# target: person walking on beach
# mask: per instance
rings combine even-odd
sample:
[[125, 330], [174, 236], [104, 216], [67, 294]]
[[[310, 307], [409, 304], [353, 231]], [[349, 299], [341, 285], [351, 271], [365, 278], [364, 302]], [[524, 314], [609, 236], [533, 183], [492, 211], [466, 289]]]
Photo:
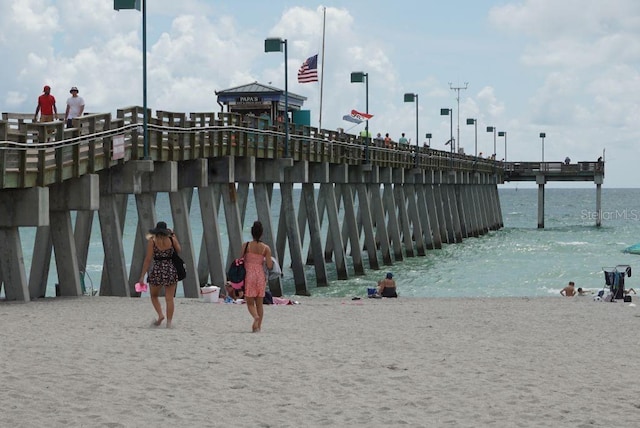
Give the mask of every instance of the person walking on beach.
[[576, 293], [575, 287], [575, 283], [571, 280], [568, 285], [560, 291], [560, 295], [567, 297], [573, 297]]
[[171, 329], [174, 312], [174, 298], [178, 280], [178, 275], [172, 260], [173, 252], [181, 252], [181, 246], [172, 230], [167, 228], [167, 224], [161, 221], [157, 223], [156, 227], [149, 230], [147, 237], [148, 242], [146, 254], [140, 275], [139, 282], [144, 282], [144, 276], [148, 272], [147, 280], [150, 286], [150, 290], [151, 302], [158, 316], [157, 320], [153, 324], [159, 327], [165, 318], [159, 298], [163, 286], [165, 290], [166, 316], [166, 327]]
[[260, 221], [255, 221], [251, 227], [252, 241], [246, 243], [242, 246], [244, 255], [244, 263], [246, 271], [244, 284], [245, 288], [244, 293], [244, 297], [249, 313], [253, 317], [252, 332], [260, 332], [263, 319], [263, 299], [265, 295], [267, 280], [264, 268], [265, 263], [268, 270], [273, 269], [273, 261], [271, 257], [271, 248], [260, 240], [263, 233], [263, 227]]
[[65, 121], [67, 129], [72, 127], [72, 119], [82, 116], [85, 107], [85, 103], [83, 98], [77, 95], [79, 92], [77, 87], [73, 86], [70, 90], [72, 96], [68, 98], [66, 103], [67, 105], [65, 115]]
[[38, 102], [33, 121], [36, 122], [38, 121], [38, 114], [41, 114], [39, 122], [53, 122], [55, 117], [58, 113], [57, 114], [56, 102], [55, 98], [50, 92], [51, 89], [49, 85], [45, 85], [43, 89], [43, 94], [38, 97]]

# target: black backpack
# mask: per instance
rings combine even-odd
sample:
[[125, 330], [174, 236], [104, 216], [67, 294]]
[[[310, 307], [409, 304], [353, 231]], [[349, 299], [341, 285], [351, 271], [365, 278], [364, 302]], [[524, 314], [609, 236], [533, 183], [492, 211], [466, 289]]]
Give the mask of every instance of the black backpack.
[[243, 284], [246, 274], [246, 270], [244, 264], [244, 255], [246, 252], [248, 247], [248, 243], [247, 243], [242, 257], [234, 260], [231, 265], [227, 273], [227, 280], [235, 284]]
[[227, 279], [232, 283], [238, 284], [243, 282], [246, 274], [246, 270], [244, 264], [244, 258], [238, 258], [233, 261], [227, 273]]

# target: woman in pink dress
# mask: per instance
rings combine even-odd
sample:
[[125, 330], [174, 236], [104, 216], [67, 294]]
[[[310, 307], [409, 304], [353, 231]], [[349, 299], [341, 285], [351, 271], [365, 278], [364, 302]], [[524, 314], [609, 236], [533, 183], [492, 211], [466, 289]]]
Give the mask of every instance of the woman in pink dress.
[[[260, 240], [263, 233], [263, 227], [260, 221], [255, 221], [251, 229], [253, 240], [246, 244], [247, 247], [244, 256], [244, 263], [246, 271], [244, 285], [245, 288], [244, 295], [248, 310], [254, 320], [252, 326], [252, 332], [260, 332], [263, 317], [263, 299], [265, 295], [267, 280], [264, 269], [265, 262], [268, 269], [272, 268], [273, 264], [270, 247]], [[246, 245], [243, 245], [243, 252]]]

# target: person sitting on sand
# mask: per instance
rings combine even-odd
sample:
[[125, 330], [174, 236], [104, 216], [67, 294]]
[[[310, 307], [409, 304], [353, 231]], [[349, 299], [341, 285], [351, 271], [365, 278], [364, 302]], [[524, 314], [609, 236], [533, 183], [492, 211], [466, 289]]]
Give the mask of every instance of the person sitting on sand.
[[575, 296], [576, 292], [575, 287], [575, 283], [571, 280], [568, 285], [560, 291], [560, 295], [567, 297], [571, 297]]
[[238, 289], [234, 288], [229, 280], [225, 283], [226, 296], [229, 297], [234, 301], [245, 298], [244, 297], [244, 286]]
[[579, 296], [581, 296], [593, 294], [593, 291], [587, 290], [582, 289], [584, 288], [579, 287], [577, 290]]
[[378, 295], [382, 297], [386, 297], [395, 298], [397, 297], [396, 287], [396, 283], [393, 279], [393, 275], [390, 271], [386, 275], [385, 279], [378, 282]]

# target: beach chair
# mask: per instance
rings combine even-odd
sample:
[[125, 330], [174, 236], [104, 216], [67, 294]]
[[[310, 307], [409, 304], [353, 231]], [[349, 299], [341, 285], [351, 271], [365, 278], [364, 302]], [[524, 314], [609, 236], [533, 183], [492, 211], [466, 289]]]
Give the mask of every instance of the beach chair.
[[630, 265], [618, 265], [612, 268], [602, 267], [605, 278], [605, 288], [608, 286], [612, 296], [611, 300], [613, 303], [616, 299], [620, 299], [624, 300], [625, 292], [624, 284], [625, 280], [625, 276], [630, 277], [632, 272]]

